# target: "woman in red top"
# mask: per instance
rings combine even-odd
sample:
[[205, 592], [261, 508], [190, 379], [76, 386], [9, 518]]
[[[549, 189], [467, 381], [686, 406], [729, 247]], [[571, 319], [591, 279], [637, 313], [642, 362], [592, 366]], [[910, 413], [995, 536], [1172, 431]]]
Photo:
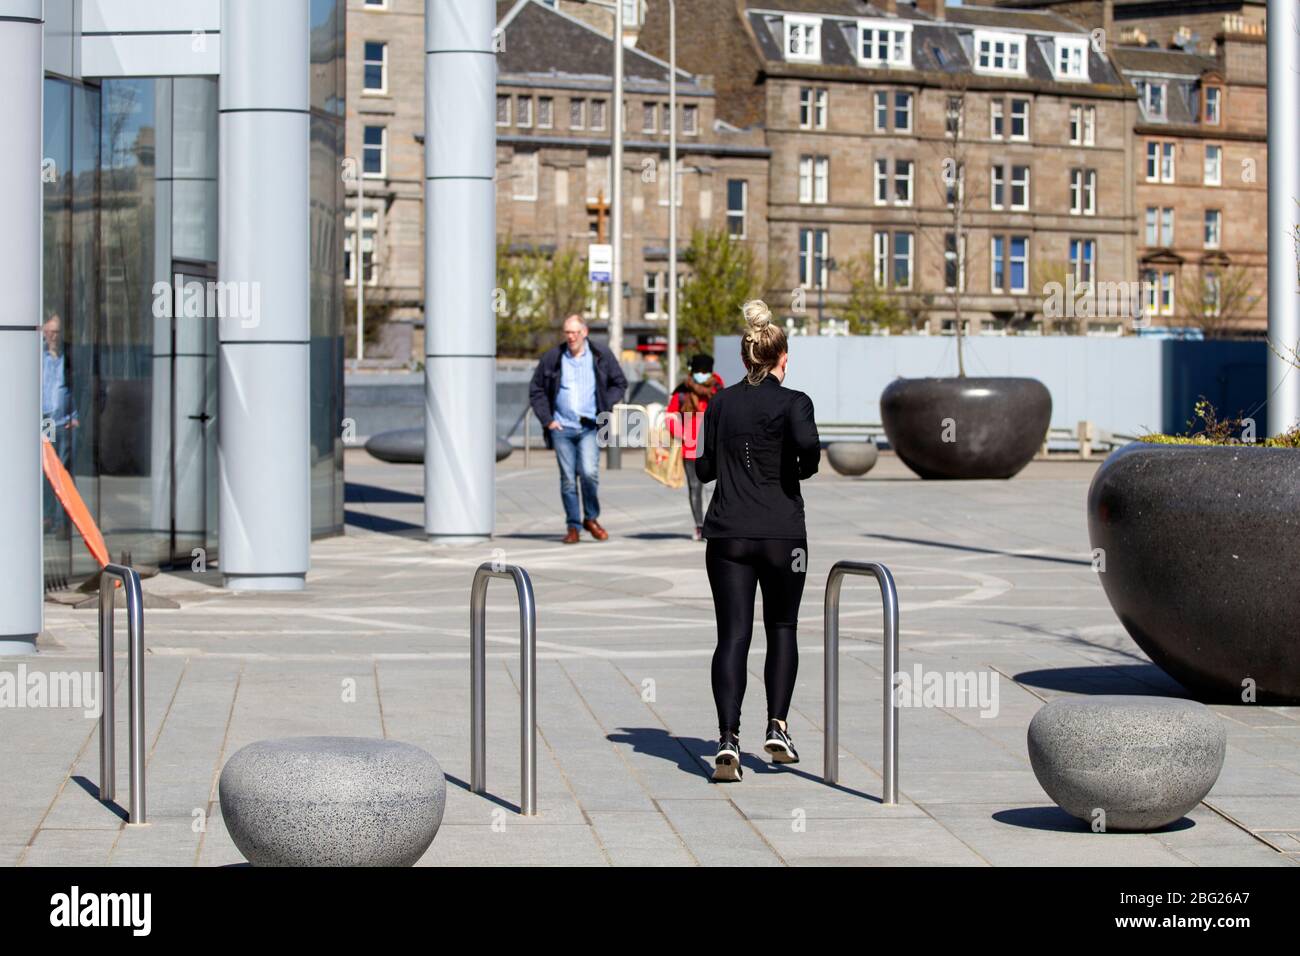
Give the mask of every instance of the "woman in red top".
[[704, 521], [703, 486], [696, 473], [695, 462], [701, 437], [700, 426], [710, 398], [724, 386], [721, 378], [713, 372], [713, 358], [705, 353], [692, 356], [690, 363], [690, 374], [673, 392], [666, 410], [668, 429], [673, 436], [682, 440], [684, 465], [690, 504], [695, 524], [693, 540], [702, 541], [702, 528]]

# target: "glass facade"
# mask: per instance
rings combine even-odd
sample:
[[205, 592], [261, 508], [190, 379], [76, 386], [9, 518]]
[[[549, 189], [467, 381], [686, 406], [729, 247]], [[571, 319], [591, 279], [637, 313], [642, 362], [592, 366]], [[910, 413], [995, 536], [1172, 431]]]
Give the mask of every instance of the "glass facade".
[[[189, 566], [195, 547], [217, 560], [217, 323], [204, 290], [218, 275], [218, 81], [215, 77], [131, 78], [78, 81], [50, 74], [44, 89], [44, 323], [41, 341], [43, 430], [105, 538], [111, 557], [141, 564]], [[342, 206], [344, 12], [339, 0], [312, 0], [312, 96], [310, 181], [311, 267], [311, 482], [313, 535], [343, 531]], [[92, 574], [97, 567], [46, 482], [43, 507], [47, 583], [54, 584]]]

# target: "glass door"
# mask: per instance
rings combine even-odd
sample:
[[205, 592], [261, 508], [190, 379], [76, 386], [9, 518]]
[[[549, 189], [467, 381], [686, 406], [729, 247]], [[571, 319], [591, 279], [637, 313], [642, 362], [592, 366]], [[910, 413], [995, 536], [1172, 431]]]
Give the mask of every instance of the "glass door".
[[187, 307], [173, 310], [171, 337], [171, 450], [171, 555], [174, 563], [192, 565], [196, 556], [195, 549], [203, 549], [206, 564], [214, 558], [218, 493], [215, 419], [217, 407], [217, 319], [213, 308], [215, 294], [209, 294], [217, 279], [211, 264], [176, 261], [173, 266], [173, 278]]

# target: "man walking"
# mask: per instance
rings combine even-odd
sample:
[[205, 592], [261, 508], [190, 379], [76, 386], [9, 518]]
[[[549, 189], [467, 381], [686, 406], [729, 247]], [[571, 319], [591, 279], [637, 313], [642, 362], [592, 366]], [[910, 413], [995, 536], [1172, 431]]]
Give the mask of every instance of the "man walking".
[[[627, 382], [613, 353], [588, 341], [588, 327], [576, 313], [565, 319], [563, 327], [565, 342], [547, 351], [539, 361], [530, 385], [530, 404], [543, 428], [548, 447], [554, 448], [560, 473], [561, 494], [567, 527], [564, 544], [579, 542], [579, 527], [586, 528], [597, 541], [605, 541], [609, 535], [598, 522], [599, 512], [598, 490], [599, 460], [597, 437], [599, 414], [608, 412], [625, 397]], [[581, 508], [578, 487], [579, 476], [581, 480]]]

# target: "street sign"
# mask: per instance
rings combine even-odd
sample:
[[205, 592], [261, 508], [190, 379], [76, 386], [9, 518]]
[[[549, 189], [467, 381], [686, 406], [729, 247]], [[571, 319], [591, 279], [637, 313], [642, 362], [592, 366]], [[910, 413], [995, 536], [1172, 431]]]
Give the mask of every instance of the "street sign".
[[590, 244], [588, 251], [588, 265], [589, 281], [600, 283], [607, 283], [611, 282], [612, 266], [612, 244]]

